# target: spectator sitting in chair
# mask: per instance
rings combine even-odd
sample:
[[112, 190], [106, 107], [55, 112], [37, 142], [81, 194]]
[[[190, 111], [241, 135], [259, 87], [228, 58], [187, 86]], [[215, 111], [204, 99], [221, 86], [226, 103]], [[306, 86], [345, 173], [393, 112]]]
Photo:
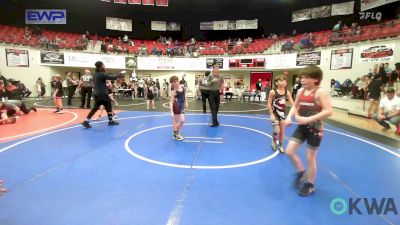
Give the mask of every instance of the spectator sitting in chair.
[[106, 38], [104, 40], [105, 43], [112, 43], [112, 39], [108, 36], [106, 36]]
[[361, 79], [359, 76], [353, 83], [353, 85], [351, 87], [352, 98], [357, 98], [358, 96], [358, 86], [361, 80]]
[[400, 98], [395, 95], [395, 90], [392, 88], [388, 88], [387, 93], [386, 91], [386, 96], [380, 101], [378, 114], [373, 117], [378, 123], [386, 129], [390, 129], [390, 125], [387, 123], [389, 122], [394, 125], [395, 125], [397, 129], [396, 133], [400, 136]]
[[23, 36], [25, 40], [29, 40], [28, 41], [31, 39], [31, 35], [30, 35], [29, 31], [25, 31], [24, 36]]
[[359, 82], [357, 86], [362, 98], [363, 100], [365, 97], [367, 92], [367, 88], [370, 82], [370, 80], [368, 76], [363, 76]]
[[10, 82], [8, 81], [6, 84], [5, 88], [6, 92], [6, 97], [7, 95], [8, 99], [19, 99], [20, 97], [18, 92], [17, 87]]
[[225, 92], [225, 99], [228, 100], [228, 96], [229, 96], [229, 100], [231, 101], [233, 96], [233, 91], [231, 87], [230, 86], [229, 84], [226, 88], [225, 86], [224, 94]]
[[125, 89], [129, 88], [128, 87], [128, 86], [124, 79], [121, 79], [120, 84], [120, 88]]
[[247, 86], [243, 89], [241, 97], [243, 100], [243, 102], [245, 102], [245, 98], [247, 97], [249, 102], [250, 102], [250, 97], [252, 96], [250, 90], [248, 86]]
[[251, 93], [251, 97], [253, 97], [253, 103], [255, 100], [257, 96], [259, 100], [260, 103], [261, 101], [261, 91], [260, 93], [257, 89], [253, 89], [253, 91]]
[[332, 31], [335, 32], [340, 32], [342, 29], [343, 28], [342, 21], [338, 21], [338, 23], [333, 27]]
[[294, 44], [292, 39], [290, 38], [291, 39], [287, 39], [285, 43], [282, 45], [281, 50], [281, 51], [287, 53], [285, 52], [289, 52], [293, 50]]
[[44, 36], [41, 36], [39, 39], [39, 44], [40, 44], [42, 48], [47, 49], [49, 48], [50, 41]]
[[114, 52], [114, 45], [112, 44], [110, 44], [106, 46], [106, 52]]
[[301, 48], [309, 48], [313, 47], [313, 43], [312, 42], [309, 34], [305, 33], [303, 37], [300, 42], [301, 46]]
[[124, 34], [124, 35], [122, 39], [123, 42], [127, 44], [128, 42], [129, 44], [129, 38], [127, 34]]
[[160, 51], [154, 46], [151, 53], [153, 54], [151, 55], [155, 55], [160, 56], [161, 55], [161, 51]]
[[146, 55], [147, 55], [147, 47], [143, 44], [141, 44], [140, 50], [140, 54], [141, 56]]
[[355, 22], [353, 22], [350, 28], [351, 30], [350, 29], [350, 34], [348, 35], [352, 36], [357, 34], [357, 28], [358, 24]]
[[361, 33], [361, 27], [359, 24], [356, 29], [356, 35], [360, 35]]
[[57, 34], [53, 40], [53, 43], [56, 45], [58, 45], [62, 43], [66, 43], [64, 42], [66, 41], [58, 37], [58, 36]]
[[40, 27], [36, 25], [36, 26], [33, 27], [32, 31], [32, 35], [41, 36], [42, 35], [42, 31]]
[[77, 42], [78, 48], [84, 50], [82, 49], [86, 49], [89, 42], [88, 37], [87, 39], [85, 35], [82, 35], [80, 39], [77, 40]]
[[17, 81], [17, 87], [20, 94], [20, 97], [23, 98], [28, 98], [31, 94], [32, 92], [28, 89], [26, 87], [21, 81]]

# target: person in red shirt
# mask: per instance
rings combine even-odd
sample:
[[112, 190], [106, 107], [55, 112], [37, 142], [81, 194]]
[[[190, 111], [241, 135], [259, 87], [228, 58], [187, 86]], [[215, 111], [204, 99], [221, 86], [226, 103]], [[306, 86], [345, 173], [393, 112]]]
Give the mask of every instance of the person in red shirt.
[[[332, 107], [328, 92], [319, 86], [323, 76], [322, 70], [316, 66], [308, 66], [299, 72], [302, 86], [298, 93], [298, 96], [287, 117], [285, 124], [290, 125], [292, 121], [290, 117], [295, 116], [296, 120], [299, 125], [295, 131], [286, 149], [286, 154], [292, 161], [297, 171], [297, 174], [295, 180], [295, 187], [299, 189], [298, 194], [302, 196], [310, 196], [314, 191], [314, 186], [317, 170], [317, 154], [323, 135], [323, 129], [322, 120], [332, 115]], [[304, 166], [296, 152], [297, 150], [304, 141], [307, 141], [307, 174]]]

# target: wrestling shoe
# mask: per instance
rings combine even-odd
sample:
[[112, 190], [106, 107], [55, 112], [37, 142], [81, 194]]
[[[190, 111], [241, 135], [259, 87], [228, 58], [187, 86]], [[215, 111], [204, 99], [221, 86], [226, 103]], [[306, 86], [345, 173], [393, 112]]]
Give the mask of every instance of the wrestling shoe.
[[314, 184], [310, 183], [311, 182], [308, 182], [304, 183], [302, 187], [298, 192], [299, 195], [302, 196], [310, 196], [313, 192], [314, 194], [315, 189], [314, 188]]
[[92, 128], [92, 127], [89, 123], [88, 121], [84, 121], [80, 124], [86, 128]]
[[295, 177], [294, 184], [293, 184], [295, 189], [299, 189], [301, 187], [302, 179], [303, 179], [305, 175], [305, 171], [300, 171], [302, 172], [297, 172], [295, 175]]
[[112, 126], [119, 125], [119, 122], [112, 120], [108, 122], [108, 126]]

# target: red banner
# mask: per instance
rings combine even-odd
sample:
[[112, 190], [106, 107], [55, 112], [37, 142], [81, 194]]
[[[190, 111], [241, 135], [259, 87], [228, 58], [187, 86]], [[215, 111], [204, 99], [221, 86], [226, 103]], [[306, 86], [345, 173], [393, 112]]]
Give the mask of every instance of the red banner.
[[128, 0], [128, 4], [136, 4], [140, 5], [141, 4], [141, 0]]
[[156, 6], [159, 6], [168, 7], [168, 0], [156, 0]]
[[153, 5], [154, 6], [155, 1], [153, 0], [142, 0], [142, 4], [145, 5]]
[[114, 0], [114, 3], [122, 4], [126, 4], [127, 2], [127, 0]]

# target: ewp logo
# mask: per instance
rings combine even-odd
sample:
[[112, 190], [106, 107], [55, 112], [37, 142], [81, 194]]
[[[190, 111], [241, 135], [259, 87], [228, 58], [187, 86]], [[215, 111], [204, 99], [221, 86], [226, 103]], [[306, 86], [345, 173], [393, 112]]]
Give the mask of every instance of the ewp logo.
[[[395, 202], [393, 198], [383, 198], [379, 201], [375, 198], [367, 199], [369, 198], [349, 198], [347, 201], [343, 198], [336, 198], [331, 201], [330, 205], [330, 209], [333, 214], [338, 215], [344, 215], [347, 211], [349, 215], [361, 215], [366, 212], [369, 215], [375, 214], [376, 215], [386, 215], [390, 213], [394, 215], [398, 215], [398, 213]], [[365, 211], [360, 210], [365, 208]]]
[[26, 24], [66, 24], [66, 10], [54, 9], [45, 10], [39, 9], [27, 9], [26, 12]]

